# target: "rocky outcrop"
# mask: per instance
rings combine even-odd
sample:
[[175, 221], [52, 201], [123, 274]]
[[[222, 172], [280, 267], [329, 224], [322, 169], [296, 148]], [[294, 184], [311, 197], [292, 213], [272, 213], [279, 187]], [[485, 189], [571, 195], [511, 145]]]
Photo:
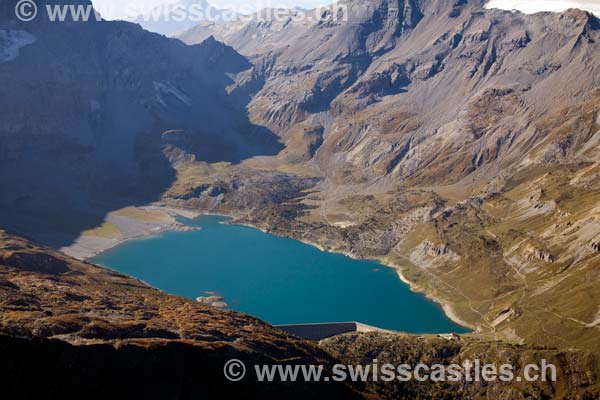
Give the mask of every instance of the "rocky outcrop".
[[449, 247], [445, 245], [436, 245], [429, 241], [425, 241], [422, 245], [424, 250], [429, 256], [433, 257], [452, 256], [456, 256]]
[[218, 308], [227, 308], [229, 305], [225, 302], [225, 298], [222, 296], [213, 295], [211, 296], [202, 296], [197, 298], [196, 301], [199, 303]]
[[529, 261], [538, 261], [540, 260], [547, 263], [554, 263], [557, 261], [556, 257], [546, 250], [539, 249], [532, 246], [528, 246], [526, 252], [527, 254], [526, 259]]
[[292, 174], [265, 172], [239, 171], [238, 174], [214, 176], [211, 183], [206, 183], [193, 187], [173, 188], [166, 193], [165, 198], [170, 204], [190, 208], [196, 208], [228, 214], [233, 214], [246, 210], [261, 210], [277, 204], [284, 204], [289, 201], [293, 202], [306, 191], [315, 187], [321, 180], [317, 178], [308, 178]]

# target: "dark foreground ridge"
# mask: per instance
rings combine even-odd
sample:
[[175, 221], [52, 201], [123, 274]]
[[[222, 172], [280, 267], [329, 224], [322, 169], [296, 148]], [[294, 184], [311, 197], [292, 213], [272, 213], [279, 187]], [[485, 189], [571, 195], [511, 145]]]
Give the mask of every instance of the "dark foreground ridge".
[[283, 393], [292, 398], [305, 398], [329, 396], [333, 398], [357, 398], [354, 390], [344, 384], [330, 383], [276, 383], [262, 384], [249, 380], [234, 384], [225, 380], [223, 366], [229, 359], [240, 359], [248, 365], [277, 364], [304, 364], [331, 365], [336, 361], [315, 345], [287, 335], [250, 316], [211, 308], [185, 299], [168, 295], [129, 277], [98, 267], [71, 259], [56, 252], [0, 232], [0, 381], [3, 399], [71, 398], [184, 399], [221, 398], [242, 393], [253, 398], [279, 398]]

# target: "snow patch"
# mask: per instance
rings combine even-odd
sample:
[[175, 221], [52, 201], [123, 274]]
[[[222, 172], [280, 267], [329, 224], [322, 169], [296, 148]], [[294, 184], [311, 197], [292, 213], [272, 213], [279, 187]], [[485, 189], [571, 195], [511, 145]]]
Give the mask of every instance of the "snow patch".
[[19, 55], [19, 49], [36, 42], [36, 37], [26, 31], [16, 30], [0, 30], [0, 63], [12, 61], [16, 59]]

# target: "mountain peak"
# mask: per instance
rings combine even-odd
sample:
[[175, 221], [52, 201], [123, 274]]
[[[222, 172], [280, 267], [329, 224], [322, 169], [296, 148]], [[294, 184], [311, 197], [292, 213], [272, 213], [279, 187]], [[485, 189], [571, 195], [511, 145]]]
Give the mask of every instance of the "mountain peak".
[[574, 23], [578, 23], [583, 24], [595, 30], [600, 29], [600, 20], [592, 13], [588, 11], [576, 8], [571, 8], [561, 13], [561, 19], [566, 19], [571, 21]]

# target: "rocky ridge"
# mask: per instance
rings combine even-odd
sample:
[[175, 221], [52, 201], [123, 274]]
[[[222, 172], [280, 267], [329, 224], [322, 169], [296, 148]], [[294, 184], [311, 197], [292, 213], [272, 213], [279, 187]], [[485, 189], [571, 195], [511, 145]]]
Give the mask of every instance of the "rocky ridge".
[[[312, 344], [289, 336], [252, 317], [212, 307], [166, 294], [130, 277], [70, 258], [42, 246], [0, 231], [0, 352], [4, 361], [1, 367], [4, 396], [12, 398], [36, 398], [45, 394], [75, 399], [87, 392], [91, 398], [141, 396], [158, 399], [168, 397], [183, 399], [229, 394], [250, 393], [257, 397], [273, 398], [285, 392], [294, 399], [316, 396], [341, 396], [345, 398], [360, 398], [355, 390], [345, 385], [333, 384], [297, 384], [291, 389], [281, 382], [268, 385], [249, 379], [237, 385], [228, 384], [223, 375], [223, 366], [228, 359], [239, 359], [250, 364], [301, 364], [332, 365], [336, 360]], [[24, 385], [23, 376], [35, 377], [37, 385]], [[159, 378], [149, 380], [148, 376]]]

